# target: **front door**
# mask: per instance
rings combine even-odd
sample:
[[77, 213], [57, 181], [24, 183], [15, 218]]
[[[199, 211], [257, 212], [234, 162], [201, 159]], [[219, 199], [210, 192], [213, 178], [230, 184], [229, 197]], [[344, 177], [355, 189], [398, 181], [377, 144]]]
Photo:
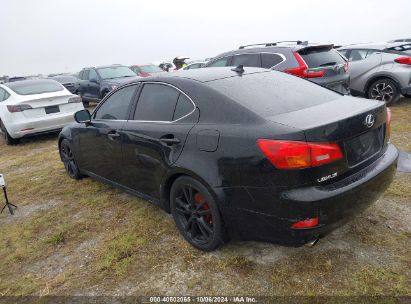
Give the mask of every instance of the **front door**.
[[143, 87], [140, 96], [138, 100], [133, 119], [131, 119], [123, 126], [122, 133], [124, 134], [123, 149], [124, 158], [128, 165], [128, 168], [123, 176], [123, 182], [126, 186], [155, 198], [159, 198], [159, 187], [163, 177], [171, 165], [176, 162], [183, 149], [187, 135], [198, 120], [199, 113], [191, 99], [181, 91], [174, 87], [167, 84], [151, 83], [146, 83]]
[[125, 87], [115, 92], [100, 105], [93, 113], [91, 123], [83, 126], [79, 135], [81, 154], [79, 162], [79, 167], [106, 179], [116, 182], [121, 181], [121, 174], [124, 165], [122, 155], [122, 142], [125, 134], [121, 131], [128, 118], [130, 112], [132, 101], [137, 85], [133, 84]]

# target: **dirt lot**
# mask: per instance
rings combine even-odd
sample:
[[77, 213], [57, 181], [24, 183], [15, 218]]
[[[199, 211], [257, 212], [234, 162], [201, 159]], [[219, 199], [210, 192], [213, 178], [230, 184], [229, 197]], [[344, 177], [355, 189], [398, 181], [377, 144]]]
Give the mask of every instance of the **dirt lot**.
[[[27, 140], [17, 146], [7, 146], [0, 140], [0, 172], [5, 174], [8, 185], [10, 200], [20, 206], [14, 217], [5, 212], [0, 217], [0, 295], [232, 295], [411, 295], [411, 174], [398, 173], [393, 184], [382, 198], [364, 213], [345, 226], [324, 238], [313, 248], [293, 248], [254, 242], [231, 243], [214, 253], [199, 252], [188, 245], [177, 232], [171, 216], [147, 202], [87, 178], [77, 181], [69, 179], [58, 157], [55, 135]], [[393, 107], [392, 140], [401, 150], [411, 152], [411, 100], [403, 100]]]

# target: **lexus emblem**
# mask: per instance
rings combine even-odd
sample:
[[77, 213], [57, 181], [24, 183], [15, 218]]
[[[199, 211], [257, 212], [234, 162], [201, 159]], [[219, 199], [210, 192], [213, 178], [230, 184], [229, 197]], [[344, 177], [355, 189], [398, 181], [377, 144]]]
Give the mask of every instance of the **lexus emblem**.
[[375, 121], [375, 115], [373, 114], [368, 114], [365, 119], [364, 123], [366, 127], [370, 128], [374, 125]]

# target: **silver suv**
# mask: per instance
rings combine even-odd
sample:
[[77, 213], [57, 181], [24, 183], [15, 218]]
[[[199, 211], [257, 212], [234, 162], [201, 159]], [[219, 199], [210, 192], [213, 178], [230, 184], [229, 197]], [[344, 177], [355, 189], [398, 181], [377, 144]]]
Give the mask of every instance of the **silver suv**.
[[339, 52], [349, 59], [350, 86], [351, 94], [384, 101], [388, 104], [395, 102], [399, 99], [400, 95], [411, 96], [411, 42], [396, 42], [394, 43], [349, 45], [338, 48]]

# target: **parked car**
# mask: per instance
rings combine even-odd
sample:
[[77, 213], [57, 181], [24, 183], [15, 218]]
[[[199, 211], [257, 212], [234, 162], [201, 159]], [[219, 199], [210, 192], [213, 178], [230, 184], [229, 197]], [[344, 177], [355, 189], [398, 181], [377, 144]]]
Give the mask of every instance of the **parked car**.
[[403, 39], [397, 39], [389, 41], [388, 40], [389, 43], [398, 42], [411, 42], [411, 38], [407, 38]]
[[294, 42], [280, 42], [257, 44], [241, 46], [239, 49], [221, 54], [217, 56], [205, 65], [205, 67], [237, 66], [242, 65], [245, 67], [259, 67], [281, 71], [283, 71], [306, 79], [344, 94], [349, 94], [349, 82], [348, 65], [346, 59], [333, 49], [333, 45], [309, 44], [308, 42], [296, 41]]
[[411, 43], [398, 42], [396, 43], [370, 44], [361, 44], [345, 46], [337, 50], [349, 59], [350, 73], [351, 80], [350, 87], [352, 94], [362, 96], [373, 99], [382, 100], [388, 104], [396, 101], [400, 98], [400, 94], [411, 96]]
[[139, 76], [143, 77], [147, 77], [155, 75], [155, 74], [164, 72], [159, 66], [152, 64], [146, 64], [144, 65], [136, 65], [130, 66], [130, 69], [134, 72]]
[[55, 75], [57, 76], [53, 76], [49, 77], [49, 78], [54, 80], [62, 84], [66, 89], [72, 93], [76, 93], [77, 87], [78, 78], [74, 76], [68, 75]]
[[76, 123], [63, 129], [58, 140], [60, 155], [69, 176], [77, 180], [86, 175], [111, 184], [155, 203], [172, 213], [178, 229], [187, 241], [201, 250], [214, 250], [228, 239], [260, 240], [297, 245], [312, 242], [344, 221], [352, 218], [378, 198], [393, 180], [398, 152], [389, 142], [390, 116], [384, 102], [345, 96], [286, 73], [254, 68], [235, 69], [229, 68], [209, 68], [177, 72], [171, 77], [161, 75], [122, 86], [109, 94], [91, 114], [86, 109], [75, 114]]
[[189, 62], [186, 66], [181, 69], [183, 70], [187, 70], [201, 68], [205, 66], [207, 62], [207, 61], [198, 60], [198, 61]]
[[34, 135], [42, 133], [55, 132], [60, 130], [69, 123], [74, 121], [73, 117], [74, 113], [84, 108], [79, 97], [70, 93], [66, 88], [56, 81], [49, 79], [44, 79], [40, 80], [27, 80], [9, 83], [0, 85], [0, 128], [7, 144], [17, 144], [20, 138]]
[[26, 77], [18, 76], [16, 77], [10, 77], [8, 80], [8, 82], [14, 82], [28, 79]]
[[106, 66], [85, 68], [80, 71], [78, 84], [75, 93], [81, 97], [85, 106], [88, 106], [89, 101], [98, 102], [108, 93], [112, 90], [123, 84], [137, 80], [139, 78], [129, 67], [120, 65], [112, 65]]

